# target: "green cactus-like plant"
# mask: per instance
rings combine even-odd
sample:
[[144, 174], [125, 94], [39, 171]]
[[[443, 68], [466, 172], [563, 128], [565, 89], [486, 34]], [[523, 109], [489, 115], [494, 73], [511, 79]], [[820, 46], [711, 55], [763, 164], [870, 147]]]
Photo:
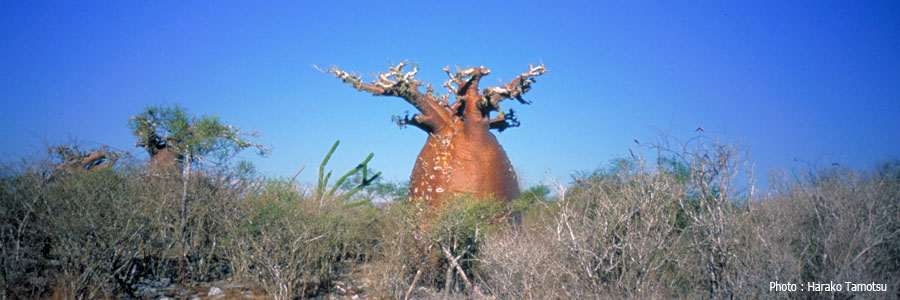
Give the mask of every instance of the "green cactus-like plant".
[[[361, 163], [347, 172], [337, 180], [327, 192], [325, 193], [332, 171], [324, 172], [325, 166], [341, 141], [337, 140], [326, 155], [319, 167], [318, 180], [315, 198], [322, 202], [325, 198], [332, 197], [339, 187], [351, 176], [361, 171], [362, 179], [358, 185], [339, 197], [337, 201], [345, 201], [357, 193], [364, 188], [375, 182], [380, 176], [382, 172], [376, 172], [372, 177], [368, 177], [368, 163], [373, 157], [375, 153], [370, 153]], [[365, 204], [370, 202], [372, 198], [368, 198], [348, 203], [345, 205], [352, 206], [356, 206]]]

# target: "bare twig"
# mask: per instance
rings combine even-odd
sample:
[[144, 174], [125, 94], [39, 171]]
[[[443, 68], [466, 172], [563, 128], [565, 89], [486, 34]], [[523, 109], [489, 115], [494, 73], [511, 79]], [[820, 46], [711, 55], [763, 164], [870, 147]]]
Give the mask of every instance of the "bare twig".
[[471, 291], [472, 285], [463, 269], [459, 264], [458, 261], [466, 252], [465, 250], [459, 255], [454, 257], [453, 255], [447, 246], [442, 244], [441, 248], [446, 258], [450, 261], [451, 267], [455, 269], [464, 282], [467, 291]]

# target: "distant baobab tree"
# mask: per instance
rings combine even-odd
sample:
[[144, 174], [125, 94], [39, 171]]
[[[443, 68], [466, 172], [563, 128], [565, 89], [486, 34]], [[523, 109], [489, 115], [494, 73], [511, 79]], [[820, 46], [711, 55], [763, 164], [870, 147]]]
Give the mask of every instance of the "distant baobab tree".
[[261, 156], [268, 153], [269, 149], [259, 144], [249, 141], [248, 137], [259, 137], [258, 132], [243, 132], [233, 126], [223, 124], [217, 116], [191, 117], [183, 107], [176, 105], [171, 107], [155, 106], [149, 106], [140, 113], [130, 118], [128, 124], [137, 139], [135, 146], [144, 148], [150, 156], [150, 165], [156, 167], [165, 167], [182, 166], [185, 161], [193, 163], [212, 159], [216, 157], [227, 157], [247, 148], [256, 148]]

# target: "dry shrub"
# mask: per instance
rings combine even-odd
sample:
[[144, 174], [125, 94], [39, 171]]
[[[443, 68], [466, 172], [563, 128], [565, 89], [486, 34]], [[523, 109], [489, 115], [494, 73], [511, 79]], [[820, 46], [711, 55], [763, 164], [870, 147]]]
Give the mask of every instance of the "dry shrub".
[[[752, 199], [749, 188], [735, 183], [749, 167], [744, 154], [732, 146], [713, 142], [697, 143], [683, 151], [674, 151], [663, 144], [655, 145], [660, 157], [651, 169], [639, 160], [619, 160], [608, 170], [576, 176], [570, 185], [557, 184], [556, 201], [532, 210], [519, 230], [512, 230], [484, 240], [480, 257], [482, 274], [478, 284], [491, 296], [506, 299], [636, 298], [706, 298], [723, 299], [786, 298], [882, 299], [900, 297], [900, 173], [900, 162], [894, 160], [869, 171], [861, 172], [838, 167], [820, 168], [790, 179], [774, 176], [769, 195]], [[887, 292], [852, 292], [846, 290], [835, 292], [776, 292], [769, 289], [773, 281], [798, 284], [808, 289], [807, 283], [878, 283], [887, 288]]]
[[[236, 169], [206, 170], [194, 174], [186, 186], [179, 171], [149, 170], [124, 158], [116, 167], [92, 172], [75, 172], [59, 176], [48, 161], [3, 166], [0, 176], [0, 279], [1, 299], [38, 298], [135, 298], [137, 284], [181, 277], [187, 282], [233, 278], [264, 287], [270, 295], [281, 300], [322, 295], [333, 280], [350, 271], [366, 270], [371, 292], [383, 298], [595, 299], [600, 298], [787, 298], [881, 299], [900, 298], [900, 160], [894, 160], [861, 172], [839, 167], [817, 168], [795, 176], [773, 175], [767, 196], [753, 195], [752, 183], [741, 182], [753, 176], [745, 151], [703, 136], [672, 146], [664, 139], [648, 148], [657, 152], [651, 163], [638, 158], [616, 160], [610, 169], [575, 176], [570, 184], [555, 184], [552, 198], [539, 190], [506, 208], [465, 198], [436, 214], [406, 202], [390, 202], [378, 208], [355, 200], [310, 192], [286, 181], [255, 178]], [[768, 288], [773, 281], [796, 283], [883, 283], [888, 292], [773, 292]], [[511, 210], [519, 225], [509, 226], [496, 216]]]
[[381, 222], [378, 256], [374, 261], [371, 273], [375, 279], [377, 292], [381, 297], [403, 299], [411, 297], [419, 299], [433, 297], [448, 297], [453, 294], [460, 295], [480, 295], [480, 288], [473, 283], [483, 270], [478, 259], [484, 240], [489, 236], [496, 234], [499, 228], [508, 222], [504, 206], [492, 199], [480, 199], [462, 196], [448, 202], [445, 206], [438, 209], [424, 207], [419, 204], [401, 203], [390, 203]]
[[285, 181], [269, 180], [261, 187], [247, 196], [243, 207], [232, 211], [236, 213], [246, 212], [231, 218], [232, 234], [228, 237], [225, 247], [235, 275], [245, 280], [258, 283], [275, 299], [291, 299], [314, 296], [325, 291], [331, 282], [355, 264], [368, 260], [375, 245], [376, 234], [373, 224], [376, 219], [376, 211], [370, 206], [352, 206], [345, 202], [337, 202], [337, 196], [316, 201], [315, 197], [303, 195], [297, 186]]
[[183, 276], [185, 281], [204, 281], [222, 278], [229, 270], [220, 260], [221, 250], [216, 241], [225, 228], [216, 224], [216, 218], [236, 200], [245, 181], [209, 173], [197, 172], [187, 186], [189, 195], [184, 226], [178, 221], [182, 219], [180, 204], [183, 177], [175, 170], [150, 170], [133, 161], [120, 160], [118, 167], [99, 170], [59, 173], [50, 158], [23, 163], [16, 167], [4, 166], [2, 177], [3, 208], [0, 215], [4, 219], [2, 257], [4, 268], [1, 276], [5, 298], [32, 298], [48, 294], [54, 289], [54, 294], [72, 298], [98, 298], [135, 297], [135, 284], [166, 278], [171, 282]]
[[84, 175], [67, 177], [65, 181], [51, 184], [44, 197], [45, 201], [41, 221], [50, 237], [53, 247], [49, 254], [52, 261], [59, 264], [59, 279], [68, 284], [68, 289], [74, 295], [90, 298], [110, 298], [117, 289], [119, 281], [126, 280], [130, 259], [139, 255], [142, 249], [142, 242], [150, 232], [149, 222], [137, 214], [141, 209], [137, 207], [141, 204], [133, 199], [126, 185], [127, 178], [114, 172], [104, 171]]
[[758, 257], [751, 260], [744, 272], [749, 277], [744, 287], [745, 295], [769, 294], [768, 282], [773, 281], [797, 283], [806, 286], [807, 282], [824, 283], [878, 283], [887, 286], [887, 292], [852, 292], [845, 289], [839, 292], [801, 293], [789, 297], [813, 299], [825, 297], [840, 299], [859, 298], [900, 298], [900, 210], [900, 161], [893, 160], [869, 171], [862, 172], [836, 167], [821, 168], [788, 180], [783, 176], [773, 176], [773, 190], [771, 196], [751, 204], [748, 221], [743, 227], [755, 237], [745, 242]]
[[418, 281], [422, 275], [420, 270], [426, 263], [428, 258], [427, 245], [421, 228], [422, 210], [406, 202], [391, 202], [382, 207], [384, 213], [378, 224], [378, 238], [379, 242], [376, 249], [376, 257], [372, 260], [369, 277], [374, 281], [374, 293], [386, 299], [403, 299], [411, 287], [414, 280]]
[[39, 173], [16, 170], [14, 166], [4, 165], [0, 175], [0, 269], [0, 286], [2, 290], [1, 299], [36, 298], [47, 293], [53, 278], [47, 267], [46, 257], [52, 245], [48, 235], [36, 220], [40, 215], [42, 199], [42, 192], [41, 185], [43, 178]]
[[286, 299], [314, 295], [322, 290], [348, 266], [367, 260], [375, 244], [376, 210], [368, 205], [351, 205], [340, 200], [341, 194], [313, 199], [299, 192], [298, 187], [284, 181], [253, 178], [251, 173], [223, 165], [197, 168], [187, 177], [179, 169], [149, 168], [143, 163], [124, 159], [116, 167], [95, 171], [58, 173], [51, 160], [23, 163], [19, 168], [5, 167], [0, 175], [0, 219], [2, 223], [0, 255], [0, 283], [4, 288], [2, 298], [36, 298], [52, 294], [70, 298], [89, 298], [146, 297], [139, 289], [169, 287], [172, 282], [205, 282], [234, 277], [264, 287], [275, 298]]
[[13, 225], [15, 234], [2, 236], [4, 245], [16, 245], [8, 249], [14, 253], [3, 253], [3, 260], [13, 260], [13, 265], [27, 263], [27, 267], [17, 269], [11, 266], [3, 271], [3, 285], [7, 287], [7, 295], [13, 298], [45, 295], [52, 286], [58, 290], [65, 290], [68, 296], [74, 298], [109, 298], [127, 289], [129, 273], [135, 257], [142, 254], [146, 248], [145, 242], [155, 225], [146, 219], [144, 203], [135, 200], [136, 191], [132, 187], [137, 177], [125, 170], [104, 169], [95, 171], [59, 172], [50, 159], [21, 164], [19, 168], [5, 167], [3, 177], [4, 186], [3, 217], [11, 219], [7, 226]]
[[649, 165], [639, 158], [616, 160], [610, 169], [576, 176], [571, 185], [557, 184], [557, 199], [540, 213], [544, 217], [527, 217], [521, 231], [514, 231], [486, 241], [482, 258], [486, 274], [483, 284], [490, 294], [502, 298], [547, 299], [582, 298], [664, 298], [687, 297], [727, 298], [733, 295], [731, 289], [736, 283], [730, 272], [741, 267], [736, 257], [741, 247], [737, 243], [738, 228], [733, 223], [741, 211], [733, 181], [741, 172], [743, 165], [737, 148], [700, 137], [673, 148], [664, 140], [649, 147], [658, 152], [655, 164]]
[[680, 278], [668, 272], [676, 263], [670, 254], [677, 245], [679, 204], [676, 197], [684, 194], [683, 188], [673, 183], [668, 175], [655, 176], [637, 169], [634, 173], [605, 173], [581, 178], [549, 209], [556, 214], [537, 219], [526, 217], [522, 230], [508, 232], [498, 238], [486, 240], [482, 258], [487, 279], [484, 283], [491, 294], [503, 298], [537, 299], [592, 298], [602, 294], [611, 297], [660, 297], [659, 286], [675, 285]]

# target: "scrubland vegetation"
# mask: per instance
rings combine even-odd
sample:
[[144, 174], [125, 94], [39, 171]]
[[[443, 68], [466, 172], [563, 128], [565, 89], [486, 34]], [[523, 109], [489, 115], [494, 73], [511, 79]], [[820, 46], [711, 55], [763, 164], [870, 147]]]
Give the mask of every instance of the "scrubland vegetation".
[[[521, 299], [715, 298], [742, 299], [775, 298], [890, 299], [900, 297], [900, 161], [892, 160], [863, 171], [832, 166], [772, 174], [765, 196], [751, 188], [752, 166], [742, 149], [701, 137], [677, 146], [663, 142], [644, 148], [649, 155], [619, 159], [596, 171], [574, 174], [570, 180], [524, 189], [521, 199], [504, 206], [488, 200], [463, 197], [440, 210], [430, 210], [403, 201], [403, 186], [375, 180], [351, 197], [343, 197], [366, 178], [350, 178], [331, 193], [327, 180], [316, 186], [301, 185], [285, 179], [260, 177], [245, 165], [195, 170], [196, 176], [183, 176], [179, 170], [150, 169], [144, 162], [123, 158], [114, 167], [88, 171], [58, 173], [53, 155], [4, 165], [0, 174], [0, 299], [65, 298], [138, 298], [138, 284], [162, 279], [187, 282], [225, 280], [260, 286], [275, 300], [322, 296], [331, 286], [331, 282], [350, 272], [362, 272], [372, 282], [366, 295], [383, 299], [426, 298]], [[878, 283], [887, 287], [885, 292], [771, 292], [772, 283]], [[394, 201], [366, 201], [372, 197]]]

